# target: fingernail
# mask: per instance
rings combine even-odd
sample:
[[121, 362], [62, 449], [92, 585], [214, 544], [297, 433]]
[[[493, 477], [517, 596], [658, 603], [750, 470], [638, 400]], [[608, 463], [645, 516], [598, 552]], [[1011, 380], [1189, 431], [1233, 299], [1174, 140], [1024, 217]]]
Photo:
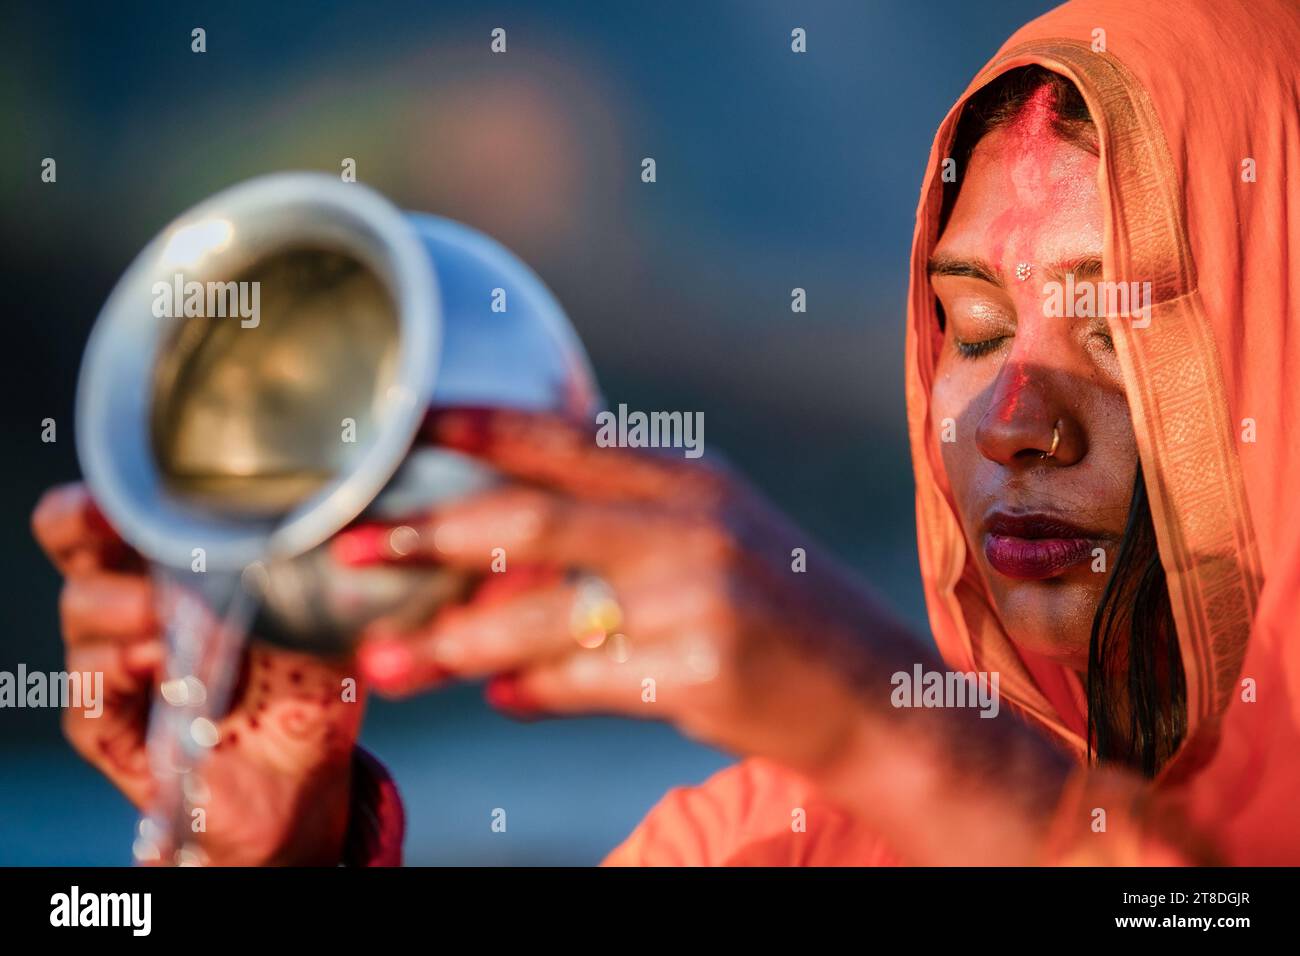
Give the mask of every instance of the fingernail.
[[489, 445], [490, 415], [485, 409], [456, 409], [439, 411], [433, 415], [432, 425], [435, 438], [440, 444], [470, 453], [482, 451]]
[[536, 710], [535, 702], [527, 696], [518, 677], [514, 675], [499, 675], [489, 681], [485, 689], [485, 697], [490, 706], [496, 709], [510, 711], [518, 715], [526, 715]]
[[331, 553], [335, 559], [346, 565], [356, 566], [370, 564], [384, 560], [390, 556], [388, 543], [389, 529], [381, 525], [359, 526], [342, 532], [331, 541]]
[[363, 645], [358, 652], [358, 660], [368, 680], [378, 686], [388, 687], [408, 680], [414, 668], [414, 656], [406, 644], [394, 642]]

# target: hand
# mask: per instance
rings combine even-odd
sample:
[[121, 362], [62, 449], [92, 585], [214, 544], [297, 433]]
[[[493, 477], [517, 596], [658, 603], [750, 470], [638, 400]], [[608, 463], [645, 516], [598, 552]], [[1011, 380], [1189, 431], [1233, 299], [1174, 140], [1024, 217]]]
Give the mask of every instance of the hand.
[[[799, 768], [814, 767], [832, 758], [861, 713], [861, 683], [875, 677], [883, 700], [890, 684], [876, 666], [872, 650], [909, 643], [902, 628], [735, 478], [688, 460], [595, 446], [593, 433], [556, 419], [515, 412], [456, 410], [431, 417], [429, 439], [483, 459], [508, 479], [505, 485], [397, 527], [365, 525], [343, 532], [332, 546], [345, 562], [435, 562], [481, 576], [482, 586], [470, 601], [442, 609], [428, 626], [403, 634], [383, 620], [367, 630], [358, 658], [367, 681], [384, 693], [408, 694], [454, 679], [492, 678], [486, 692], [491, 703], [517, 716], [599, 712], [669, 720], [693, 737], [739, 753], [765, 755]], [[574, 570], [595, 574], [609, 586], [623, 614], [615, 635], [574, 633], [570, 618], [582, 584]], [[807, 573], [800, 571], [795, 549], [806, 549]]]
[[[282, 864], [335, 864], [339, 862], [349, 811], [351, 755], [362, 715], [363, 702], [344, 703], [340, 687], [349, 669], [299, 654], [257, 646], [249, 649], [230, 712], [218, 724], [220, 739], [201, 772], [210, 797], [204, 804], [206, 830], [193, 837], [212, 863], [223, 865]], [[122, 542], [79, 484], [47, 491], [33, 514], [34, 535], [64, 577], [60, 611], [68, 671], [103, 672], [105, 702], [100, 717], [89, 717], [79, 708], [64, 711], [64, 732], [74, 748], [143, 811], [149, 809], [156, 787], [145, 752], [146, 718], [162, 671], [164, 650], [151, 581], [141, 558]]]

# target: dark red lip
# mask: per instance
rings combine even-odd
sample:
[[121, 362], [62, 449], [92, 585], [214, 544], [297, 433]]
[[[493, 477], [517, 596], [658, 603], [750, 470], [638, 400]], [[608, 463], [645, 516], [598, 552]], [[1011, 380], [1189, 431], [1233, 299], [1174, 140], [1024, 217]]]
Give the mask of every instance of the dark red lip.
[[1042, 580], [1054, 577], [1090, 559], [1102, 536], [1054, 516], [1037, 513], [1014, 514], [995, 512], [985, 520], [984, 551], [989, 564], [1002, 575], [1023, 580]]

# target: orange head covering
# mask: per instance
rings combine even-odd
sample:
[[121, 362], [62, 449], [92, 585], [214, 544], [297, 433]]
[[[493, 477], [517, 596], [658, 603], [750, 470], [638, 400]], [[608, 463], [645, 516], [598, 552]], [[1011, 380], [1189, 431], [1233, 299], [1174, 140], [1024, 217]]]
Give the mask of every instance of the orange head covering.
[[[1300, 71], [1300, 5], [1291, 0], [1079, 0], [1056, 9], [1017, 31], [977, 77], [939, 128], [923, 185], [912, 252], [906, 375], [921, 562], [931, 626], [943, 656], [954, 669], [1000, 671], [1002, 691], [1015, 706], [1083, 752], [1087, 720], [1078, 679], [1063, 668], [1010, 644], [967, 551], [947, 486], [929, 407], [940, 333], [926, 265], [938, 237], [942, 170], [965, 100], [1009, 69], [1035, 64], [1065, 76], [1079, 88], [1097, 125], [1105, 222], [1104, 279], [1153, 284], [1150, 327], [1134, 328], [1128, 318], [1111, 318], [1186, 672], [1189, 731], [1182, 748], [1161, 776], [1162, 787], [1186, 786], [1193, 814], [1209, 816], [1228, 856], [1270, 856], [1269, 824], [1250, 801], [1294, 799], [1300, 775], [1297, 725], [1300, 721], [1300, 653], [1284, 639], [1296, 625], [1300, 511], [1287, 500], [1300, 470], [1300, 441], [1287, 434], [1288, 416], [1300, 416], [1300, 192], [1286, 186], [1300, 181]], [[1285, 854], [1300, 860], [1300, 823]]]
[[[1232, 863], [1300, 863], [1300, 653], [1292, 636], [1300, 629], [1300, 507], [1291, 508], [1287, 493], [1300, 469], [1300, 441], [1287, 437], [1288, 416], [1300, 415], [1300, 287], [1300, 231], [1300, 173], [1300, 84], [1294, 57], [1300, 46], [1300, 5], [1293, 0], [1078, 0], [1052, 11], [1016, 33], [969, 87], [938, 130], [923, 186], [912, 253], [906, 360], [907, 403], [915, 473], [921, 566], [933, 634], [950, 667], [1001, 672], [1001, 690], [1017, 708], [1083, 755], [1087, 721], [1078, 677], [1014, 646], [1004, 632], [964, 543], [943, 469], [929, 401], [941, 336], [926, 265], [938, 237], [943, 168], [964, 103], [972, 94], [1011, 69], [1034, 64], [1066, 76], [1079, 88], [1097, 125], [1105, 222], [1104, 279], [1152, 284], [1151, 325], [1134, 329], [1126, 317], [1111, 318], [1186, 673], [1189, 734], [1154, 786], [1132, 776], [1081, 769], [1060, 803], [1043, 861], [1145, 863], [1220, 860]], [[752, 760], [669, 798], [607, 862], [879, 864], [897, 860], [883, 841], [830, 810], [821, 810], [821, 839], [791, 843], [788, 813], [816, 797], [783, 770]], [[1098, 806], [1108, 809], [1110, 839], [1100, 840], [1089, 825]]]

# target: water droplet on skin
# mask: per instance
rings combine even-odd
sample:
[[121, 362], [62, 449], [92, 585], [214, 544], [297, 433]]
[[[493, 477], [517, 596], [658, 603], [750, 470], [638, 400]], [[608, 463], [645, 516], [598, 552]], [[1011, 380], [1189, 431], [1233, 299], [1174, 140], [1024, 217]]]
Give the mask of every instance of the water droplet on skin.
[[403, 525], [392, 530], [389, 535], [388, 546], [391, 552], [398, 557], [406, 556], [414, 551], [418, 547], [420, 540], [420, 533], [411, 527]]
[[177, 867], [199, 867], [205, 864], [206, 856], [198, 847], [190, 845], [177, 850], [174, 857]]
[[187, 774], [182, 779], [183, 792], [190, 806], [201, 806], [207, 804], [211, 796], [209, 788], [197, 774]]
[[615, 633], [610, 636], [606, 645], [606, 653], [617, 663], [626, 663], [630, 658], [629, 641], [623, 633]]
[[175, 706], [185, 706], [188, 702], [188, 687], [184, 678], [175, 678], [162, 682], [160, 689], [163, 699], [169, 704]]
[[711, 643], [702, 640], [690, 646], [685, 659], [686, 665], [692, 676], [696, 681], [705, 682], [713, 680], [718, 674], [720, 667], [719, 656]]
[[260, 561], [254, 561], [245, 567], [241, 575], [241, 585], [246, 592], [255, 595], [260, 595], [266, 592], [270, 579], [266, 566]]
[[205, 718], [197, 718], [190, 724], [190, 734], [195, 743], [202, 747], [211, 748], [217, 745], [220, 741], [220, 732], [213, 722]]
[[187, 695], [187, 703], [192, 706], [200, 706], [207, 700], [207, 692], [205, 684], [194, 676], [183, 678]]

